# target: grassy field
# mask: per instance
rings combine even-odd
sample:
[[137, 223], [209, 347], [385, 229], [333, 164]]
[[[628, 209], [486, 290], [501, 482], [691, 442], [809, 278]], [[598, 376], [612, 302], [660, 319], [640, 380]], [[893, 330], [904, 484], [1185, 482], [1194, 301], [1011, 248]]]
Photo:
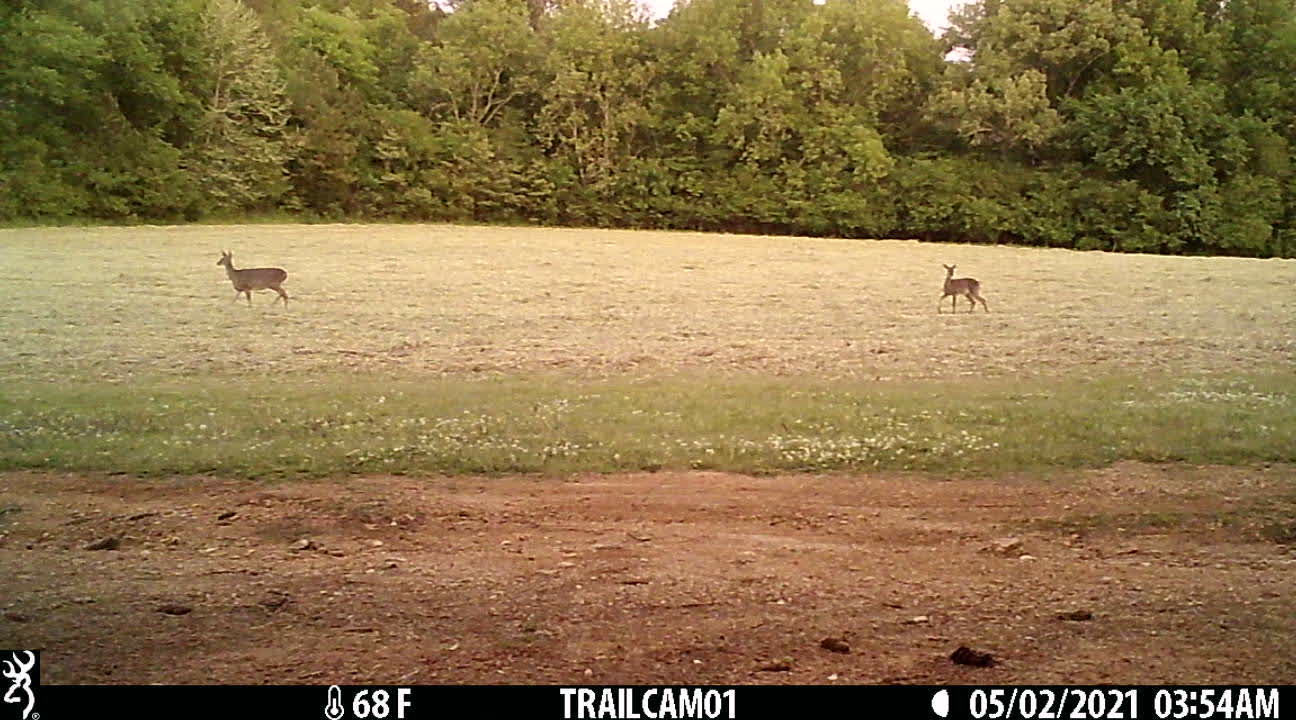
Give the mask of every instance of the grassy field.
[[[436, 226], [207, 226], [0, 229], [0, 325], [0, 467], [269, 476], [353, 472], [539, 472], [694, 467], [755, 471], [886, 467], [952, 471], [1095, 465], [1124, 458], [1202, 462], [1296, 461], [1296, 261], [1118, 255], [1020, 248], [645, 232]], [[216, 260], [228, 248], [239, 267], [286, 267], [290, 306], [272, 304], [270, 292], [239, 303]], [[992, 313], [937, 314], [943, 262], [981, 280]]]

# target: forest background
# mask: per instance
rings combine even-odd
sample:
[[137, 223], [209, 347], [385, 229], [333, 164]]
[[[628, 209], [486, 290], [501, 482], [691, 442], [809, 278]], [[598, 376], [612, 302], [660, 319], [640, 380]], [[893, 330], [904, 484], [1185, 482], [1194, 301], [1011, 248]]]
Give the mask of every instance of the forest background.
[[871, 238], [897, 237], [1140, 252], [1290, 257], [1296, 254], [1296, 175], [1290, 162], [1296, 124], [1296, 4], [1288, 0], [977, 0], [957, 9], [938, 38], [899, 0], [683, 0], [659, 21], [632, 0], [463, 0], [440, 7], [421, 0], [11, 0], [0, 7], [0, 218], [8, 224], [270, 219], [435, 221], [674, 229]]

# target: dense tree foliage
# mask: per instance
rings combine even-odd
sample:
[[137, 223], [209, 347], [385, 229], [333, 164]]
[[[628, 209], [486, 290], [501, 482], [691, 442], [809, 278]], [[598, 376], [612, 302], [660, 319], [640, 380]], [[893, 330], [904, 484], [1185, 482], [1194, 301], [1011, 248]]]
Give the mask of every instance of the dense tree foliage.
[[942, 38], [933, 37], [901, 0], [682, 0], [668, 18], [654, 24], [632, 0], [74, 0], [10, 0], [0, 13], [0, 220], [162, 220], [283, 211], [312, 217], [523, 222], [939, 239], [1149, 252], [1296, 255], [1296, 0], [976, 0], [959, 8]]

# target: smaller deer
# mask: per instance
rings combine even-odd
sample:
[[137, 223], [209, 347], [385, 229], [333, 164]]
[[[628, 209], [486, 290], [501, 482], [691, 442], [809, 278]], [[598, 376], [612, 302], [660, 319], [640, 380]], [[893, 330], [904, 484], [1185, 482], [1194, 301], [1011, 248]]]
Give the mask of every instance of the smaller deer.
[[954, 278], [953, 274], [956, 266], [943, 265], [947, 272], [943, 287], [943, 294], [938, 304], [938, 314], [940, 313], [944, 298], [952, 296], [952, 312], [957, 312], [957, 298], [961, 295], [967, 297], [971, 305], [969, 312], [975, 311], [976, 302], [979, 300], [987, 313], [988, 307], [985, 300], [979, 294], [980, 282], [972, 278]]
[[274, 290], [287, 306], [289, 296], [280, 285], [287, 279], [287, 272], [279, 268], [259, 268], [235, 269], [232, 260], [232, 254], [227, 251], [222, 251], [222, 255], [217, 264], [225, 266], [228, 276], [236, 290], [235, 301], [241, 293], [246, 295], [250, 307], [251, 304], [251, 291], [269, 289]]

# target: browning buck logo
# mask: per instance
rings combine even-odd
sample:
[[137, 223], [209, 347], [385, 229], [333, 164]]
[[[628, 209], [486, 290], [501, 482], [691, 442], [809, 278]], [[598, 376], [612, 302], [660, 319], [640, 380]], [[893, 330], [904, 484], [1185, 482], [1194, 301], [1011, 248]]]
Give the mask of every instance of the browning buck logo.
[[[33, 651], [12, 651], [12, 660], [4, 660], [2, 675], [12, 683], [4, 695], [2, 700], [7, 704], [21, 704], [21, 720], [39, 720], [39, 714], [32, 712], [35, 702], [35, 696], [31, 686], [33, 681], [32, 672], [36, 665], [37, 657]], [[28, 658], [24, 661], [19, 657], [24, 655]]]

